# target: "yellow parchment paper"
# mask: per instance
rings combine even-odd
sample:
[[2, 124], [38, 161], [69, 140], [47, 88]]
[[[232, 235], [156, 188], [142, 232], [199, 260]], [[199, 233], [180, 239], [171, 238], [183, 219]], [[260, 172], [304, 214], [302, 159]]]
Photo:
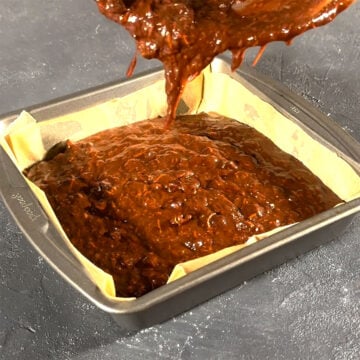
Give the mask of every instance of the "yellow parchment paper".
[[[317, 141], [289, 119], [280, 113], [272, 106], [255, 95], [247, 88], [227, 74], [214, 73], [207, 69], [203, 74], [189, 84], [183, 97], [183, 102], [189, 113], [204, 112], [224, 115], [252, 126], [275, 142], [282, 150], [293, 155], [301, 161], [343, 200], [349, 201], [360, 196], [360, 178], [348, 163]], [[9, 126], [4, 136], [0, 138], [0, 142], [21, 171], [35, 162], [42, 159], [47, 150], [53, 145], [65, 139], [78, 140], [100, 131], [117, 126], [124, 125], [141, 120], [165, 115], [167, 105], [164, 90], [164, 81], [159, 81], [149, 86], [121, 98], [117, 98], [88, 108], [39, 123], [29, 114], [24, 112]], [[116, 298], [113, 278], [97, 267], [76, 250], [65, 234], [43, 192], [33, 184], [28, 182], [47, 213], [63, 236], [69, 247], [79, 259], [88, 275], [105, 295], [116, 301], [127, 301], [135, 298]], [[174, 269], [168, 281], [172, 281], [282, 229], [278, 228], [270, 232], [252, 237], [244, 244], [230, 247], [213, 254], [177, 265]]]

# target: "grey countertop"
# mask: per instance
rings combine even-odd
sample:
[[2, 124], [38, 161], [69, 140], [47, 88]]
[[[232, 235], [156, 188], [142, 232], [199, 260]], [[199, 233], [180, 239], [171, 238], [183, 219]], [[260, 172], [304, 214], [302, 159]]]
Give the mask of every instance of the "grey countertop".
[[[360, 359], [360, 218], [356, 218], [343, 235], [327, 245], [291, 261], [167, 322], [136, 333], [129, 333], [117, 326], [111, 318], [86, 300], [53, 271], [26, 241], [0, 201], [0, 359], [236, 359]], [[2, 7], [0, 14], [0, 112], [5, 113], [114, 80], [123, 78], [134, 49], [133, 41], [123, 29], [99, 15], [95, 2], [90, 0], [32, 1], [22, 0], [10, 1], [0, 0]], [[360, 78], [359, 74], [360, 62], [360, 3], [356, 3], [331, 24], [298, 37], [290, 47], [280, 43], [270, 45], [256, 68], [260, 71], [281, 82], [333, 118], [356, 139], [360, 141]], [[159, 62], [139, 60], [137, 72], [159, 66]], [[252, 49], [247, 55], [247, 62], [255, 56]]]

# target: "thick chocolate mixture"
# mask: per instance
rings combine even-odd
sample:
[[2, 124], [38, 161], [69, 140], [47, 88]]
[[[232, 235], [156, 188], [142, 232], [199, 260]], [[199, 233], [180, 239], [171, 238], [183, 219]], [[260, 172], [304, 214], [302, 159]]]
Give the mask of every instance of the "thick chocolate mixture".
[[114, 277], [118, 296], [139, 296], [166, 283], [170, 272], [177, 263], [202, 256], [232, 245], [244, 243], [249, 236], [281, 226], [303, 220], [338, 204], [341, 200], [297, 160], [281, 151], [268, 139], [252, 128], [235, 121], [224, 118], [212, 118], [204, 114], [176, 118], [170, 130], [164, 130], [161, 119], [140, 122], [129, 126], [107, 130], [75, 143], [68, 142], [64, 150], [50, 160], [37, 163], [26, 171], [26, 175], [44, 191], [70, 240], [89, 259]]
[[[163, 62], [165, 70], [166, 82], [166, 90], [168, 98], [168, 125], [174, 118], [177, 105], [186, 82], [198, 75], [204, 67], [208, 65], [216, 55], [228, 50], [233, 53], [232, 68], [237, 68], [241, 63], [246, 49], [255, 46], [264, 46], [269, 42], [277, 40], [289, 42], [296, 36], [312, 28], [326, 24], [353, 2], [353, 0], [176, 0], [96, 0], [99, 10], [106, 16], [124, 26], [136, 40], [138, 52], [147, 58], [157, 58]], [[135, 66], [135, 58], [131, 66]]]

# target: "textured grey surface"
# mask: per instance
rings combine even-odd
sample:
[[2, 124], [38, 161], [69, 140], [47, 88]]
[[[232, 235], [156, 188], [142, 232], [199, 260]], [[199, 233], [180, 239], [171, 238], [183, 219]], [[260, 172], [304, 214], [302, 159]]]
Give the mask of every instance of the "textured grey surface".
[[[254, 279], [239, 287], [163, 324], [132, 334], [117, 327], [109, 316], [96, 308], [63, 281], [28, 244], [0, 201], [0, 359], [218, 359], [360, 359], [360, 249], [359, 238], [360, 222], [358, 217], [342, 236], [329, 244]], [[4, 113], [123, 77], [134, 48], [132, 40], [127, 33], [98, 14], [93, 0], [63, 0], [58, 2], [42, 0], [18, 0], [10, 1], [0, 0], [0, 112]], [[269, 46], [257, 69], [280, 81], [334, 118], [351, 135], [360, 140], [360, 75], [360, 35], [357, 30], [360, 19], [360, 2], [356, 4], [326, 27], [312, 31], [296, 39], [290, 48], [280, 43]], [[157, 61], [139, 61], [138, 72], [158, 65]], [[247, 58], [250, 62], [255, 52], [249, 50]]]

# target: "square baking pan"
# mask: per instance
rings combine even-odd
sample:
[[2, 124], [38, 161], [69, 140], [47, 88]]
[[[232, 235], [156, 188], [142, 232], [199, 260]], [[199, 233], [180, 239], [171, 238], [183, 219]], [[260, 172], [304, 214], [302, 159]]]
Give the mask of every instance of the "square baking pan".
[[[26, 237], [34, 247], [61, 276], [97, 306], [111, 315], [121, 327], [131, 330], [141, 329], [166, 320], [242, 283], [257, 275], [339, 236], [360, 209], [360, 199], [355, 199], [287, 228], [256, 243], [244, 248], [132, 301], [116, 302], [104, 296], [92, 281], [88, 278], [82, 265], [69, 249], [65, 242], [45, 213], [17, 168], [0, 145], [0, 193], [5, 204]], [[231, 72], [229, 61], [226, 57], [218, 57], [211, 63], [211, 71], [227, 74], [244, 85], [256, 95], [270, 104], [322, 144], [334, 151], [355, 169], [360, 175], [360, 144], [333, 121], [321, 113], [300, 97], [289, 92], [287, 88], [257, 73], [254, 69], [243, 66], [237, 72]], [[155, 70], [127, 81], [112, 83], [50, 102], [26, 109], [40, 122], [80, 110], [111, 99], [121, 97], [150, 85], [163, 78], [163, 70]], [[0, 117], [0, 135], [19, 114], [20, 110]]]

